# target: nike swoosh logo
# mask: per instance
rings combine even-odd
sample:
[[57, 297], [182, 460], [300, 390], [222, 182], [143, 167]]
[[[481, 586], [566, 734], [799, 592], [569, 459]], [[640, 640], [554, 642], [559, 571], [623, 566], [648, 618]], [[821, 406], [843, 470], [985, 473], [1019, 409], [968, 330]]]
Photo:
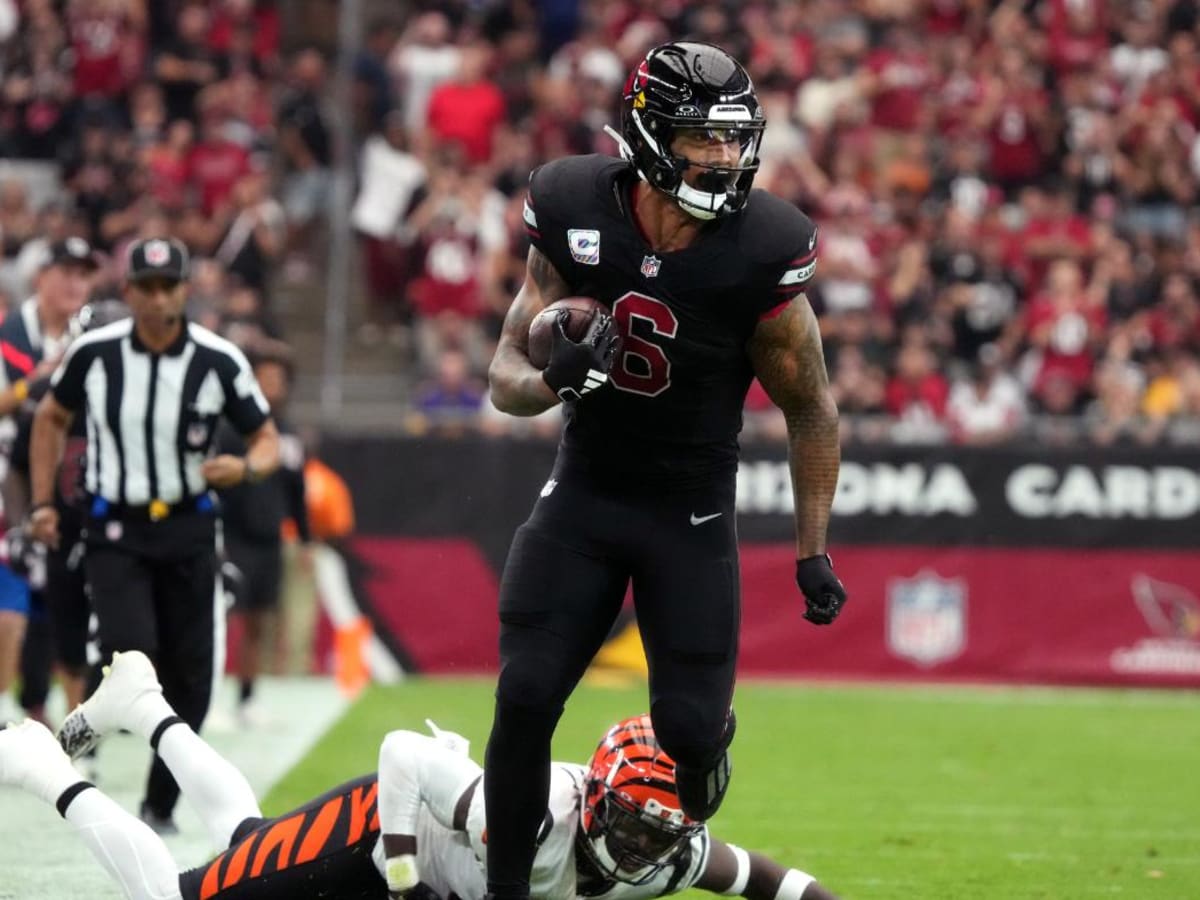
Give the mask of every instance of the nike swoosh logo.
[[695, 526], [719, 517], [723, 514], [720, 512], [703, 516], [698, 516], [694, 513], [691, 514], [690, 519], [691, 525]]

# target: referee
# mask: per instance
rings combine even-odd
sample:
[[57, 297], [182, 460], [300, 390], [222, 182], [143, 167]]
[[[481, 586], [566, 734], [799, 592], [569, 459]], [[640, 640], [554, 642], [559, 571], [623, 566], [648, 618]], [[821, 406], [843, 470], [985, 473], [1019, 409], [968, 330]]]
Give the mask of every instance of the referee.
[[[184, 318], [189, 263], [186, 248], [176, 240], [148, 239], [131, 246], [124, 294], [133, 316], [83, 335], [72, 344], [36, 411], [31, 446], [32, 507], [29, 520], [34, 537], [54, 547], [59, 539], [58, 513], [54, 505], [54, 476], [73, 415], [87, 411], [87, 445], [85, 479], [88, 502], [84, 517], [85, 567], [105, 661], [116, 651], [142, 650], [157, 663], [166, 698], [193, 729], [201, 727], [212, 695], [217, 628], [224, 619], [216, 594], [215, 502], [209, 490], [260, 480], [278, 467], [278, 436], [265, 400], [244, 355], [234, 345]], [[150, 826], [165, 834], [175, 830], [172, 813], [180, 792], [163, 762], [154, 760], [140, 814]], [[207, 456], [222, 414], [246, 437], [246, 454]]]

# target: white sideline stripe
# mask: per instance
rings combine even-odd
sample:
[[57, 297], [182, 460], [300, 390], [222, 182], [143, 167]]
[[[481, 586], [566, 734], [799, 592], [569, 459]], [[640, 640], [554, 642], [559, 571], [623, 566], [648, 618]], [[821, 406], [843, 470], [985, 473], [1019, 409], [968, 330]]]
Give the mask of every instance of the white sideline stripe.
[[[0, 787], [0, 900], [61, 900], [65, 897], [86, 897], [90, 900], [121, 900], [123, 894], [52, 807], [12, 788]], [[258, 700], [276, 724], [256, 731], [205, 735], [207, 739], [245, 774], [259, 798], [300, 760], [343, 713], [347, 704], [330, 679], [283, 679], [267, 677], [260, 682]], [[120, 733], [105, 740], [100, 749], [98, 786], [128, 810], [134, 811], [141, 798], [150, 752], [140, 739]], [[184, 799], [175, 814], [182, 833], [165, 841], [180, 868], [191, 868], [216, 855], [198, 818]], [[230, 709], [236, 696], [235, 681], [225, 680], [216, 700], [222, 709]], [[52, 721], [61, 721], [64, 703], [57, 688], [50, 709]]]

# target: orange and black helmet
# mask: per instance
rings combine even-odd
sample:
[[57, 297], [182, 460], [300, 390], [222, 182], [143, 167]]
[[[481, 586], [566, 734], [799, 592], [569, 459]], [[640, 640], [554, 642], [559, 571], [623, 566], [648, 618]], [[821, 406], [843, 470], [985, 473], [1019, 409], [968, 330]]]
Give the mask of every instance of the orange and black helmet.
[[581, 811], [584, 852], [605, 876], [636, 885], [649, 880], [660, 870], [674, 863], [704, 825], [687, 817], [681, 809], [676, 789], [675, 763], [658, 744], [649, 715], [640, 715], [618, 723], [605, 735], [591, 759]]

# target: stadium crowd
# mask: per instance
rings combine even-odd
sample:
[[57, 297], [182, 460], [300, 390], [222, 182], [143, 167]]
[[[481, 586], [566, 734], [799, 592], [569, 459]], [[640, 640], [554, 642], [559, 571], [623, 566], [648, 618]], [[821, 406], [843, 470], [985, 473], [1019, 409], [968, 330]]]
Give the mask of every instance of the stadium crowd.
[[[364, 345], [394, 345], [396, 365], [414, 375], [409, 421], [414, 430], [557, 433], [557, 417], [517, 423], [490, 410], [482, 379], [505, 309], [519, 284], [527, 245], [519, 222], [523, 188], [530, 168], [565, 153], [616, 152], [602, 127], [614, 123], [617, 95], [631, 66], [656, 42], [681, 35], [717, 42], [747, 62], [770, 120], [757, 184], [797, 203], [821, 225], [819, 277], [809, 295], [820, 317], [847, 440], [988, 443], [1021, 437], [1102, 443], [1184, 442], [1196, 436], [1200, 404], [1199, 332], [1200, 220], [1192, 211], [1200, 172], [1200, 54], [1195, 0], [1003, 0], [841, 0], [683, 3], [670, 0], [567, 1], [412, 4], [367, 22], [354, 72], [357, 193], [351, 219], [360, 247], [367, 302], [357, 336]], [[283, 4], [251, 0], [1, 0], [4, 87], [0, 93], [0, 154], [55, 163], [65, 190], [41, 195], [15, 175], [0, 183], [0, 299], [10, 305], [26, 295], [49, 240], [78, 233], [110, 253], [112, 285], [125, 245], [141, 234], [168, 232], [186, 241], [198, 259], [190, 312], [240, 342], [282, 337], [272, 284], [304, 281], [321, 266], [320, 232], [330, 186], [329, 63], [317, 50], [281, 48]], [[782, 421], [756, 388], [747, 405], [747, 433], [769, 438], [782, 434]]]
[[[370, 344], [391, 335], [429, 378], [416, 397], [423, 421], [506, 433], [518, 427], [488, 410], [480, 376], [527, 250], [519, 226], [524, 175], [540, 162], [568, 153], [616, 152], [601, 127], [614, 121], [616, 93], [646, 48], [669, 37], [688, 36], [721, 44], [749, 64], [769, 120], [758, 185], [796, 202], [822, 226], [818, 280], [809, 296], [819, 312], [847, 439], [984, 444], [1033, 435], [1044, 441], [1112, 443], [1186, 442], [1195, 436], [1200, 404], [1199, 334], [1200, 220], [1192, 212], [1200, 169], [1200, 68], [1196, 4], [1190, 0], [1106, 3], [1101, 0], [818, 0], [814, 2], [696, 3], [627, 0], [554, 4], [486, 4], [477, 16], [431, 11], [412, 15], [402, 27], [375, 26], [358, 69], [365, 140], [354, 223], [362, 240], [371, 304], [359, 337]], [[772, 438], [784, 430], [761, 390], [748, 402], [747, 431]], [[533, 426], [553, 435], [555, 422]]]

